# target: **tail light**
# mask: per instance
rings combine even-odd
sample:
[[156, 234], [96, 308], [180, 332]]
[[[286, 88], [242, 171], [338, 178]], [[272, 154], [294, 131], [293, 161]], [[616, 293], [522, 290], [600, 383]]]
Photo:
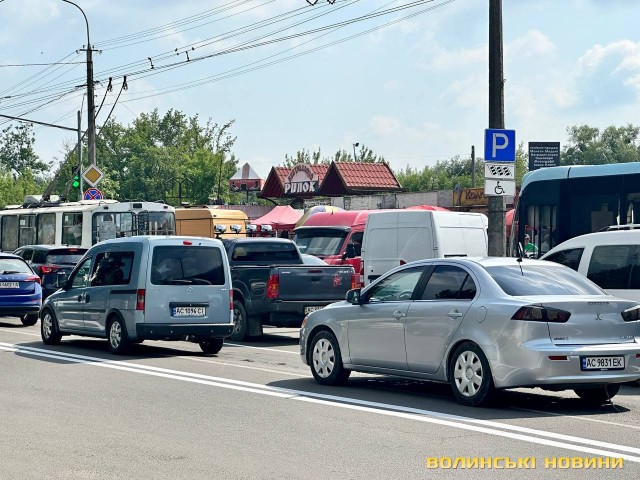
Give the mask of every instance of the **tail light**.
[[229, 298], [230, 318], [230, 323], [233, 324], [234, 322], [234, 315], [233, 296], [233, 290], [230, 289], [229, 292]]
[[61, 268], [56, 266], [54, 266], [44, 265], [39, 267], [42, 274], [47, 274], [52, 273], [59, 270]]
[[351, 274], [351, 289], [353, 289], [357, 288], [360, 280], [360, 275], [353, 273], [355, 274]]
[[557, 323], [563, 323], [567, 322], [572, 313], [564, 310], [549, 307], [537, 306], [523, 306], [513, 315], [512, 320], [535, 321]]
[[356, 286], [360, 287], [363, 287], [364, 285], [365, 269], [364, 262], [361, 262], [361, 265], [359, 273], [359, 284]]
[[275, 274], [271, 274], [269, 278], [267, 285], [267, 291], [266, 296], [270, 299], [277, 299], [279, 296], [279, 275]]
[[41, 284], [41, 278], [37, 275], [33, 275], [28, 277], [23, 281], [29, 282], [31, 281], [36, 283]]
[[144, 311], [145, 307], [145, 303], [146, 291], [145, 289], [138, 289], [137, 291], [136, 304], [136, 310], [139, 311]]

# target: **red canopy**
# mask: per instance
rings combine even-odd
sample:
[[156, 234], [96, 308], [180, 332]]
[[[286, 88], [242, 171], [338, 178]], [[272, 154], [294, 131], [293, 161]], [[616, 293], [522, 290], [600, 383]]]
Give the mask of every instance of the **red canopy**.
[[270, 212], [263, 216], [252, 221], [253, 224], [259, 225], [270, 224], [274, 230], [293, 230], [297, 221], [299, 220], [303, 213], [297, 211], [290, 206], [275, 206]]
[[513, 220], [515, 209], [511, 209], [506, 212], [505, 217], [505, 223], [507, 236], [510, 236]]
[[406, 207], [406, 210], [418, 210], [437, 211], [449, 211], [449, 210], [443, 207], [434, 206], [430, 205], [416, 205], [418, 206], [414, 206]]

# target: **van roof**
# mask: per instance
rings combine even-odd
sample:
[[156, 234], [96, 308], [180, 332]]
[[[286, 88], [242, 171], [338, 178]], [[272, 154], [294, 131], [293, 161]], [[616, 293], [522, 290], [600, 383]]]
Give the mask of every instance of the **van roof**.
[[217, 209], [212, 207], [190, 207], [188, 208], [179, 208], [175, 209], [176, 220], [191, 219], [205, 219], [212, 218], [237, 220], [241, 221], [248, 220], [248, 216], [244, 211], [238, 210]]
[[611, 231], [599, 232], [584, 234], [567, 240], [556, 246], [543, 256], [545, 257], [551, 253], [569, 248], [584, 247], [591, 245], [604, 245], [627, 244], [640, 244], [640, 230], [613, 230]]
[[364, 225], [369, 214], [377, 212], [392, 211], [394, 210], [351, 210], [349, 211], [323, 212], [316, 213], [308, 217], [302, 226], [304, 227], [313, 226], [339, 226], [352, 227], [358, 225]]

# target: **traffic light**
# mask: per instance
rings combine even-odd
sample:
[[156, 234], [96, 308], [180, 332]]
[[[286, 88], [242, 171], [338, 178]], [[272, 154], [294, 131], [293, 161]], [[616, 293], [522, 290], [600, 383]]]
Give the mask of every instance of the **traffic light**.
[[75, 188], [80, 188], [80, 184], [79, 167], [74, 167], [72, 171], [73, 172], [72, 187]]

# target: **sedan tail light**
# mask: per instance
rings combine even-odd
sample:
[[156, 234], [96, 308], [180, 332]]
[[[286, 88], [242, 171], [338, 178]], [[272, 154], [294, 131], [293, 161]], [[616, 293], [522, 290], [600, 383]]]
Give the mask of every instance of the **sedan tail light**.
[[41, 278], [37, 275], [33, 275], [28, 277], [23, 281], [29, 282], [31, 281], [36, 283], [41, 284]]
[[40, 272], [43, 274], [47, 274], [52, 273], [59, 270], [61, 268], [57, 266], [43, 265], [41, 266], [40, 267]]
[[563, 310], [550, 307], [531, 305], [522, 307], [512, 316], [512, 320], [533, 321], [557, 323], [563, 323], [567, 322], [572, 313]]

